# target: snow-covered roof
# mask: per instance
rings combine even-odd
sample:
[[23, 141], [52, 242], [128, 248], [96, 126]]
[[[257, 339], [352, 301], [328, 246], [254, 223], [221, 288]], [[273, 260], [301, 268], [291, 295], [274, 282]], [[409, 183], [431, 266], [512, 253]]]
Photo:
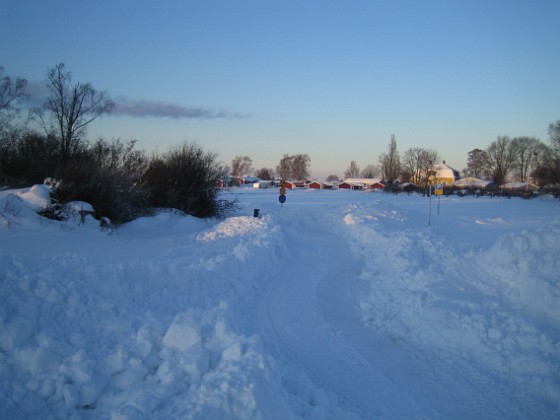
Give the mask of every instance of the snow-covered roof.
[[459, 176], [459, 172], [445, 163], [445, 161], [441, 162], [443, 163], [436, 164], [432, 166], [432, 170], [436, 171], [436, 178], [450, 178], [457, 179]]
[[485, 188], [489, 185], [492, 184], [492, 181], [483, 180], [473, 177], [467, 177], [455, 181], [452, 185], [456, 187], [463, 188]]
[[360, 184], [364, 186], [369, 186], [377, 183], [381, 183], [381, 179], [379, 178], [348, 178], [343, 181], [349, 183], [347, 184], [358, 185]]

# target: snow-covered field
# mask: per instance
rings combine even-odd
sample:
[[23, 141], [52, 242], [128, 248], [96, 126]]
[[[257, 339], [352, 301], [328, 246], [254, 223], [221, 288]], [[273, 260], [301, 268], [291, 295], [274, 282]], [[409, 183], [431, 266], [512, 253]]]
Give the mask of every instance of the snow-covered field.
[[[222, 193], [226, 198], [239, 200], [239, 209], [225, 220], [200, 220], [168, 211], [135, 221], [113, 231], [100, 229], [89, 215], [82, 225], [78, 216], [65, 222], [48, 221], [33, 212], [48, 201], [49, 191], [44, 185], [0, 194], [0, 418], [57, 418], [332, 419], [377, 418], [400, 419], [560, 419], [560, 201], [545, 197], [531, 200], [495, 198], [441, 198], [440, 209], [433, 199], [431, 223], [428, 227], [428, 197], [352, 191], [288, 191], [286, 205], [279, 206], [277, 190], [236, 189]], [[260, 218], [252, 217], [254, 208], [260, 209]]]

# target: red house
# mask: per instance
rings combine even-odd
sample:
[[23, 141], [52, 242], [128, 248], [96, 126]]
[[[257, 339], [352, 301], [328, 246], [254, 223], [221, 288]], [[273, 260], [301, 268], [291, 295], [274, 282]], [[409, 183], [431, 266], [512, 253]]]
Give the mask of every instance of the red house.
[[290, 181], [285, 181], [284, 185], [286, 189], [292, 189], [292, 190], [296, 188], [296, 186], [294, 182]]
[[338, 185], [339, 189], [345, 189], [362, 190], [364, 187], [365, 186], [361, 183], [355, 182], [343, 182]]
[[313, 181], [307, 186], [311, 189], [323, 189], [323, 184], [317, 181]]

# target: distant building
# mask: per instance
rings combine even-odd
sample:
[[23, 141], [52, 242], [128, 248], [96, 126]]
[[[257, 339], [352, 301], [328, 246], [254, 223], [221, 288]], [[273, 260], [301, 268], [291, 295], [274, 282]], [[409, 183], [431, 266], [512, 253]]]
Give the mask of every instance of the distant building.
[[345, 179], [343, 183], [339, 185], [339, 188], [364, 189], [383, 189], [384, 185], [379, 178], [349, 178]]
[[435, 181], [440, 184], [446, 185], [450, 185], [458, 179], [460, 178], [459, 172], [453, 168], [447, 165], [445, 161], [441, 162], [443, 163], [436, 164], [432, 166], [432, 170], [435, 171]]
[[333, 184], [328, 182], [324, 182], [314, 181], [308, 184], [308, 188], [313, 189], [333, 189]]

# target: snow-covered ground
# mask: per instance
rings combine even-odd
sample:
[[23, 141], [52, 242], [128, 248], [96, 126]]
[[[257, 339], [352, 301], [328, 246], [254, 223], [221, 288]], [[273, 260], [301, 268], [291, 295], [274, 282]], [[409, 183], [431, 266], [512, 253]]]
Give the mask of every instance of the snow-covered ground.
[[[222, 193], [227, 199], [239, 199], [239, 210], [225, 220], [200, 220], [170, 211], [134, 221], [114, 231], [101, 229], [90, 216], [55, 223], [34, 213], [48, 202], [50, 192], [45, 186], [0, 192], [0, 418], [59, 418], [330, 419], [386, 418], [391, 419], [560, 419], [560, 201], [545, 197], [532, 200], [464, 197], [446, 197], [433, 201], [430, 227], [428, 197], [352, 191], [288, 191], [286, 204], [280, 207], [277, 190], [236, 189]], [[254, 208], [260, 209], [260, 218], [252, 217]]]

